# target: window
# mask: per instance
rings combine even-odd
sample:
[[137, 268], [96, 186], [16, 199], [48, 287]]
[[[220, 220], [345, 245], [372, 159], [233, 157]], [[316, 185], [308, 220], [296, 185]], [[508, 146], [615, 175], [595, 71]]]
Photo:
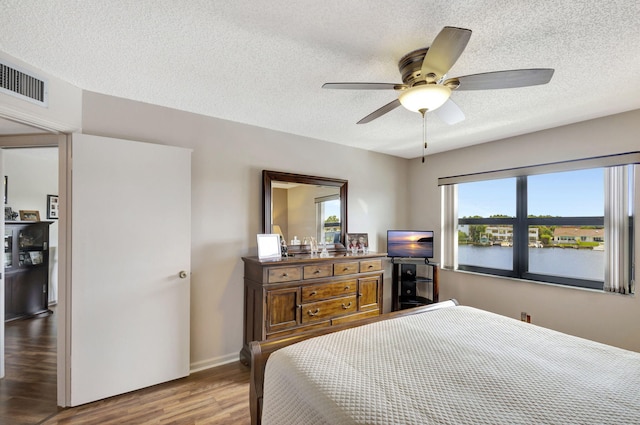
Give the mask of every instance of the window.
[[315, 199], [316, 209], [316, 229], [317, 239], [320, 243], [324, 242], [329, 243], [336, 243], [340, 242], [341, 231], [340, 214], [340, 194], [321, 197]]
[[443, 198], [443, 266], [456, 269], [594, 289], [613, 290], [626, 293], [631, 291], [633, 247], [633, 200], [634, 164], [614, 167], [601, 167], [540, 174], [533, 172], [528, 175], [480, 180], [484, 175], [473, 176], [479, 180], [471, 181], [468, 175], [460, 182], [444, 185]]

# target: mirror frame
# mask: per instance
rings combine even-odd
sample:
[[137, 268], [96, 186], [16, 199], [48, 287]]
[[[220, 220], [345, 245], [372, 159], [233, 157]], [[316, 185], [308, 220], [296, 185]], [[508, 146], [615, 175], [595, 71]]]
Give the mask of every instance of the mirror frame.
[[282, 182], [329, 186], [338, 187], [340, 190], [340, 210], [341, 230], [340, 241], [343, 245], [346, 239], [347, 227], [347, 201], [348, 181], [346, 180], [323, 177], [304, 175], [282, 172], [263, 170], [262, 174], [263, 184], [263, 233], [272, 233], [272, 194], [273, 182]]

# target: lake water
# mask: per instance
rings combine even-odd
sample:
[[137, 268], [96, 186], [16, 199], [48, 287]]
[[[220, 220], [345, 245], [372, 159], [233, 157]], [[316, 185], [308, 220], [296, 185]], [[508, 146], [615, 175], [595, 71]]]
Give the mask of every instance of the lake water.
[[[604, 280], [604, 266], [605, 252], [584, 249], [558, 248], [529, 248], [529, 272], [583, 279]], [[469, 245], [460, 245], [458, 249], [458, 260], [459, 264], [471, 265], [510, 270], [513, 266], [513, 248], [497, 246], [480, 247]]]

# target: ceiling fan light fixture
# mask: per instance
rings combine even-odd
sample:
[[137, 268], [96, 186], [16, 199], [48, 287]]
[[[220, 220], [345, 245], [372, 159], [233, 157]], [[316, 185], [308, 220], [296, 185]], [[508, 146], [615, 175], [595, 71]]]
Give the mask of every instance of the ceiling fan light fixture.
[[400, 95], [399, 98], [400, 103], [407, 109], [414, 112], [419, 112], [422, 110], [432, 111], [443, 105], [449, 98], [451, 94], [451, 90], [449, 87], [439, 84], [425, 84], [423, 85], [415, 86], [403, 91]]

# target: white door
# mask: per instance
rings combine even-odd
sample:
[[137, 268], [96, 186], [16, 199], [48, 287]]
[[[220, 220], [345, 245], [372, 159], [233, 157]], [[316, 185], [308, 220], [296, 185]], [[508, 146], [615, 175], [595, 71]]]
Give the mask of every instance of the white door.
[[72, 134], [71, 218], [70, 365], [70, 405], [75, 406], [189, 375], [190, 313], [190, 259], [191, 151], [182, 148], [86, 135]]

